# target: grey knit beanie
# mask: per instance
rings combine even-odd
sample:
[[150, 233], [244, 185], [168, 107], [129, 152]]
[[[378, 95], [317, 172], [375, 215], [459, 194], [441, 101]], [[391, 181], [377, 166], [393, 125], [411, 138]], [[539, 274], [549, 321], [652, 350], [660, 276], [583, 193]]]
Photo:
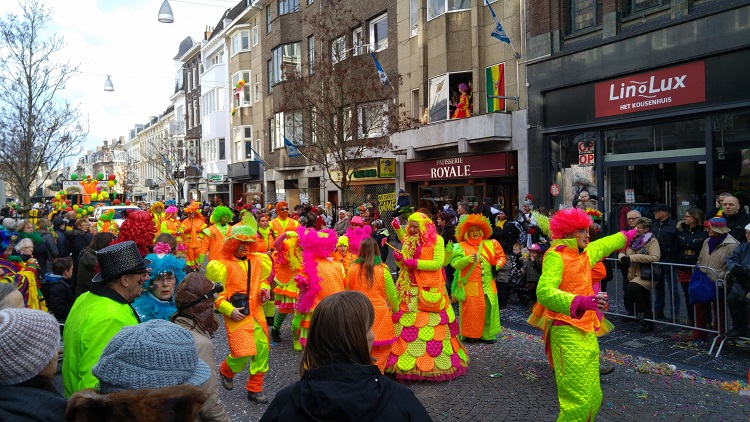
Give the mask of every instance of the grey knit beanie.
[[153, 389], [183, 384], [201, 385], [210, 378], [211, 372], [209, 366], [198, 357], [198, 353], [192, 334], [180, 326], [164, 320], [150, 320], [139, 325], [123, 327], [107, 344], [98, 363], [94, 366], [92, 372], [100, 381], [98, 391], [105, 394], [126, 390]]
[[15, 385], [28, 380], [38, 375], [56, 355], [60, 346], [60, 331], [58, 322], [52, 315], [42, 311], [24, 308], [20, 309], [11, 308], [0, 311], [0, 385]]

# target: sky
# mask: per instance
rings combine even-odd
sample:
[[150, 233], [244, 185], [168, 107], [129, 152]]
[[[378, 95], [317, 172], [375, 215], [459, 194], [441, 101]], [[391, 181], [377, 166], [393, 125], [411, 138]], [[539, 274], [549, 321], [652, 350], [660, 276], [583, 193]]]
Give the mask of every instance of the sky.
[[[237, 0], [170, 0], [175, 22], [170, 25], [158, 22], [157, 17], [162, 0], [39, 0], [51, 8], [52, 21], [48, 27], [49, 31], [63, 37], [67, 45], [54, 60], [80, 64], [80, 74], [74, 76], [59, 95], [59, 100], [67, 100], [79, 105], [82, 112], [81, 126], [90, 130], [84, 147], [93, 150], [104, 141], [128, 135], [129, 130], [139, 123], [146, 123], [150, 117], [163, 113], [170, 104], [169, 98], [173, 94], [176, 69], [173, 59], [177, 54], [180, 42], [188, 36], [200, 43], [206, 26], [215, 26], [227, 8], [233, 7]], [[0, 4], [0, 14], [4, 18], [9, 13], [21, 13], [17, 0], [2, 0]], [[106, 93], [103, 89], [107, 74], [111, 75], [114, 91]]]

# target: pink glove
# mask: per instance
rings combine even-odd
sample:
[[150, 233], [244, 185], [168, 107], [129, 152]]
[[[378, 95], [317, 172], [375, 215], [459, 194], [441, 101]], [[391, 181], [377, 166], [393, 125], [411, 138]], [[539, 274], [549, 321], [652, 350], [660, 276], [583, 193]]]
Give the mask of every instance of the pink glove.
[[404, 265], [410, 270], [415, 270], [417, 266], [417, 260], [412, 258], [413, 259], [408, 259], [404, 260]]
[[260, 300], [263, 304], [264, 303], [271, 299], [269, 298], [271, 297], [270, 292], [268, 289], [262, 289], [260, 292]]
[[398, 251], [394, 251], [393, 254], [394, 258], [396, 262], [401, 262], [403, 259], [403, 255]]
[[401, 227], [400, 223], [398, 219], [399, 218], [393, 218], [392, 223], [391, 221], [392, 226], [395, 230], [399, 230]]
[[636, 229], [634, 228], [627, 231], [623, 230], [619, 232], [624, 235], [626, 239], [626, 247], [630, 244], [636, 235]]
[[598, 311], [598, 299], [596, 295], [590, 295], [588, 296], [580, 296], [581, 300], [578, 303], [578, 310], [584, 310], [589, 311], [587, 310]]

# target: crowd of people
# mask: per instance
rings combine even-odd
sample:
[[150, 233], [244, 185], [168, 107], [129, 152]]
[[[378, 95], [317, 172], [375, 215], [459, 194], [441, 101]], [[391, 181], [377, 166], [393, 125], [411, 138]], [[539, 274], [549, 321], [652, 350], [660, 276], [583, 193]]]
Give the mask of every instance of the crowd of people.
[[[3, 220], [0, 243], [4, 252], [0, 259], [0, 348], [15, 348], [26, 340], [30, 363], [21, 370], [9, 363], [0, 365], [0, 388], [6, 397], [43, 398], [44, 408], [33, 414], [35, 420], [87, 420], [105, 409], [118, 417], [145, 420], [176, 412], [188, 419], [229, 421], [219, 396], [219, 387], [232, 391], [237, 377], [243, 378], [249, 402], [269, 403], [263, 389], [274, 343], [301, 351], [300, 381], [278, 393], [261, 420], [324, 420], [329, 419], [429, 420], [429, 415], [412, 393], [383, 375], [402, 381], [446, 381], [464, 375], [470, 366], [466, 342], [494, 343], [501, 329], [500, 314], [514, 295], [528, 308], [530, 323], [543, 331], [544, 348], [556, 375], [561, 420], [595, 419], [601, 400], [599, 351], [597, 338], [613, 327], [602, 314], [608, 305], [607, 282], [612, 276], [602, 260], [615, 255], [623, 271], [626, 321], [640, 321], [642, 332], [652, 331], [669, 298], [676, 313], [680, 289], [698, 337], [712, 320], [719, 325], [726, 305], [735, 325], [726, 335], [747, 335], [747, 299], [750, 277], [750, 219], [735, 196], [724, 195], [708, 215], [696, 208], [688, 209], [682, 222], [676, 223], [668, 206], [656, 204], [652, 220], [631, 209], [623, 213], [626, 224], [605, 237], [595, 199], [583, 194], [575, 207], [549, 214], [543, 209], [533, 209], [529, 195], [516, 213], [494, 206], [490, 197], [472, 209], [466, 202], [432, 215], [425, 209], [416, 209], [400, 198], [390, 234], [374, 207], [364, 206], [352, 215], [341, 209], [336, 223], [317, 207], [292, 208], [284, 200], [267, 207], [208, 207], [196, 202], [179, 209], [159, 203], [129, 213], [116, 232], [95, 230], [89, 219], [39, 218], [36, 224]], [[693, 307], [686, 290], [694, 264], [714, 280], [729, 280], [727, 299]], [[215, 368], [212, 338], [223, 321], [230, 353]], [[59, 323], [62, 327], [64, 397], [50, 387], [60, 341]], [[24, 405], [0, 398], [0, 416]], [[137, 402], [153, 404], [153, 413], [146, 418]], [[394, 277], [385, 262], [391, 252], [397, 267]], [[656, 269], [661, 263], [681, 263], [686, 267]], [[283, 322], [291, 315], [290, 331], [282, 333]], [[657, 293], [666, 284], [675, 296]]]

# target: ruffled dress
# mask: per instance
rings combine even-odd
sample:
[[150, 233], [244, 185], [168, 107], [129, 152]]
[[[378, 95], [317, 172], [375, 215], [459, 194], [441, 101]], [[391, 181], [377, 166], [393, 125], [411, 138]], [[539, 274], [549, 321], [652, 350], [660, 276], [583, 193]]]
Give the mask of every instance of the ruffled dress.
[[466, 373], [468, 365], [468, 356], [462, 342], [458, 339], [459, 327], [457, 319], [447, 294], [442, 268], [444, 256], [444, 242], [439, 235], [432, 245], [416, 245], [410, 237], [405, 238], [402, 253], [405, 259], [417, 258], [417, 266], [414, 271], [402, 266], [396, 285], [399, 301], [399, 310], [393, 314], [394, 329], [397, 339], [392, 345], [386, 364], [385, 372], [395, 374], [398, 380], [412, 380], [443, 381], [453, 379]]

